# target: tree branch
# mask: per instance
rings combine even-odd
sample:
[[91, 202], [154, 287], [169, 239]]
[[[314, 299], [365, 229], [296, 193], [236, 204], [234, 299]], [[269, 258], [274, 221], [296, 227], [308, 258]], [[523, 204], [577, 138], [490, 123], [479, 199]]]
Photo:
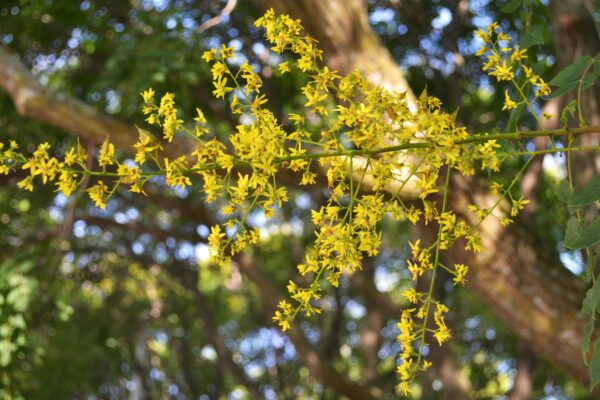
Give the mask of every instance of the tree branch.
[[[34, 77], [8, 48], [0, 45], [0, 88], [11, 97], [19, 114], [53, 126], [84, 139], [92, 143], [102, 143], [108, 136], [115, 145], [123, 150], [131, 152], [133, 146], [138, 140], [138, 133], [133, 126], [101, 112], [78, 99], [48, 90], [41, 84]], [[168, 154], [177, 155], [189, 153], [189, 143], [180, 142], [169, 144], [164, 148]]]

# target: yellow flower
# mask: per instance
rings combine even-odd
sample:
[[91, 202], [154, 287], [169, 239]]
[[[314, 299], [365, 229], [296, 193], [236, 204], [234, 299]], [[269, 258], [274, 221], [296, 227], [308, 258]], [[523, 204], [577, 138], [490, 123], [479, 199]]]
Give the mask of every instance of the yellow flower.
[[163, 136], [168, 142], [172, 142], [175, 135], [182, 127], [183, 121], [177, 118], [176, 110], [173, 110], [173, 112], [166, 116], [163, 122]]
[[146, 155], [156, 150], [161, 150], [162, 148], [161, 144], [156, 143], [154, 137], [148, 132], [142, 129], [138, 129], [139, 134], [139, 138], [138, 142], [134, 144], [134, 148], [136, 151], [134, 161], [140, 165], [146, 163]]
[[453, 279], [455, 285], [460, 283], [464, 285], [465, 279], [464, 279], [466, 275], [468, 272], [468, 267], [463, 264], [455, 264], [455, 275]]
[[467, 243], [465, 247], [465, 250], [469, 250], [474, 252], [478, 252], [481, 251], [481, 239], [478, 234], [474, 234], [470, 235], [466, 235]]
[[77, 183], [75, 179], [77, 176], [77, 174], [69, 172], [65, 170], [61, 170], [57, 184], [58, 188], [64, 195], [64, 196], [68, 197], [75, 191], [77, 187]]
[[499, 41], [503, 41], [510, 42], [511, 40], [510, 36], [507, 34], [503, 32], [499, 32], [498, 35], [497, 40]]
[[100, 181], [88, 190], [89, 195], [90, 199], [94, 202], [96, 206], [100, 208], [105, 209], [106, 205], [108, 191], [108, 187], [101, 181]]
[[281, 73], [285, 73], [291, 71], [290, 66], [288, 61], [286, 61], [279, 64], [278, 68]]
[[[30, 158], [22, 165], [21, 169], [29, 169], [31, 176], [41, 175], [44, 185], [49, 180], [53, 181], [55, 177], [60, 171], [62, 164], [54, 157], [50, 157], [47, 152], [51, 147], [48, 143], [44, 143], [39, 146]], [[32, 190], [32, 186], [28, 185], [26, 181], [22, 180], [24, 187], [28, 190]]]
[[103, 167], [114, 164], [114, 157], [115, 149], [113, 144], [109, 142], [108, 137], [100, 148], [99, 159], [99, 165]]
[[202, 111], [198, 108], [196, 108], [197, 115], [194, 119], [197, 123], [201, 125], [205, 125], [207, 122], [207, 121]]
[[150, 88], [145, 91], [141, 93], [142, 96], [145, 103], [152, 104], [154, 100], [155, 91], [151, 88]]
[[18, 187], [31, 192], [34, 190], [33, 183], [33, 176], [30, 175], [23, 179], [24, 180], [19, 181], [17, 185]]
[[441, 345], [449, 339], [451, 338], [450, 331], [445, 325], [441, 327], [434, 333], [434, 336], [438, 342], [439, 345]]
[[221, 48], [220, 54], [222, 58], [226, 59], [234, 56], [234, 49], [223, 44]]
[[201, 57], [205, 62], [209, 62], [213, 60], [215, 58], [217, 51], [217, 50], [213, 48], [213, 49], [206, 51], [205, 51]]
[[174, 187], [179, 185], [183, 189], [187, 186], [191, 185], [191, 181], [189, 177], [185, 175], [187, 167], [187, 161], [185, 155], [173, 160], [170, 160], [167, 158], [164, 159], [165, 167], [165, 180], [168, 185]]
[[211, 227], [211, 232], [208, 239], [208, 242], [212, 249], [219, 250], [220, 248], [221, 239], [225, 237], [225, 233], [221, 231], [221, 229], [219, 225], [215, 225]]
[[519, 199], [515, 200], [513, 198], [512, 203], [511, 216], [513, 217], [517, 215], [518, 215], [519, 211], [523, 209], [525, 205], [529, 204], [531, 200], [525, 200], [522, 195]]
[[508, 93], [508, 90], [505, 90], [505, 98], [504, 105], [502, 109], [503, 110], [509, 110], [513, 109], [517, 107], [517, 103], [513, 101], [510, 97]]
[[228, 68], [227, 67], [224, 63], [219, 61], [214, 64], [211, 69], [211, 73], [214, 81], [215, 80], [216, 80], [223, 77], [227, 72]]
[[409, 288], [411, 289], [405, 290], [402, 294], [403, 298], [404, 297], [410, 302], [414, 304], [416, 304], [417, 303], [419, 298], [419, 293], [413, 288]]
[[484, 43], [486, 43], [490, 42], [492, 36], [482, 29], [480, 29], [475, 32], [475, 35], [481, 39]]
[[551, 90], [548, 84], [547, 84], [542, 80], [538, 78], [538, 83], [537, 81], [536, 86], [538, 86], [538, 89], [535, 94], [537, 98], [543, 95], [549, 95], [551, 94]]
[[506, 64], [506, 60], [503, 60], [502, 63], [498, 63], [495, 67], [495, 69], [488, 75], [495, 76], [499, 82], [504, 80], [509, 81], [513, 79], [513, 71], [511, 66]]
[[227, 78], [220, 77], [214, 82], [213, 82], [215, 89], [213, 92], [213, 94], [217, 99], [222, 98], [224, 98], [225, 94], [228, 92], [232, 91], [232, 88], [228, 87], [226, 87], [227, 82]]
[[515, 62], [520, 61], [527, 58], [527, 49], [523, 49], [519, 50], [517, 49], [512, 53], [511, 58], [511, 62]]
[[172, 113], [174, 109], [174, 94], [169, 92], [166, 92], [161, 99], [160, 105], [158, 111], [159, 116], [164, 116], [168, 115]]
[[127, 184], [132, 184], [136, 182], [141, 176], [141, 169], [137, 166], [128, 166], [123, 164], [119, 164], [117, 172], [120, 176], [120, 181]]
[[536, 74], [534, 74], [532, 69], [527, 67], [528, 66], [524, 65], [522, 67], [524, 72], [525, 72], [526, 77], [531, 84], [535, 84], [539, 78]]
[[498, 22], [494, 21], [488, 25], [487, 30], [490, 34], [495, 32], [498, 28]]
[[87, 158], [87, 154], [85, 150], [77, 143], [77, 150], [75, 147], [71, 147], [65, 156], [64, 162], [68, 167], [76, 163], [80, 164], [84, 163]]

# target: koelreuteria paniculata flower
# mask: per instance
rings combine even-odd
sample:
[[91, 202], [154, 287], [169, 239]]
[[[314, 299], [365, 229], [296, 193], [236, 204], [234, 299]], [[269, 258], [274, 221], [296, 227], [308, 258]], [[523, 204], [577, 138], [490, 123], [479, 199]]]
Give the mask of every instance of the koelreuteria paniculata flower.
[[[168, 92], [158, 97], [152, 88], [141, 93], [146, 122], [162, 139], [139, 127], [139, 138], [133, 147], [134, 160], [118, 161], [122, 157], [108, 137], [99, 147], [96, 158], [99, 169], [89, 162], [90, 155], [78, 144], [67, 151], [62, 161], [50, 155], [51, 146], [44, 142], [27, 158], [15, 143], [0, 144], [0, 175], [21, 168], [29, 173], [18, 185], [27, 190], [34, 190], [37, 182], [53, 182], [66, 197], [76, 191], [86, 175], [93, 179], [87, 193], [95, 205], [103, 209], [119, 185], [132, 192], [144, 194], [144, 186], [151, 177], [163, 176], [166, 185], [184, 190], [200, 190], [225, 216], [224, 224], [212, 226], [208, 240], [212, 262], [222, 266], [247, 246], [258, 242], [259, 231], [246, 223], [250, 213], [259, 209], [269, 218], [288, 200], [288, 188], [278, 184], [277, 175], [285, 168], [299, 175], [299, 185], [312, 185], [320, 172], [327, 182], [329, 197], [322, 206], [310, 212], [316, 238], [297, 269], [306, 284], [288, 282], [289, 299], [282, 299], [273, 319], [283, 330], [290, 329], [297, 314], [313, 315], [321, 312], [319, 300], [330, 286], [338, 287], [343, 276], [361, 269], [363, 258], [378, 256], [382, 238], [379, 224], [385, 217], [438, 226], [438, 235], [434, 243], [410, 242], [407, 268], [414, 281], [443, 267], [452, 276], [454, 284], [465, 284], [468, 265], [443, 266], [440, 253], [456, 244], [470, 251], [480, 251], [482, 245], [476, 227], [491, 214], [507, 225], [528, 202], [511, 194], [512, 185], [492, 184], [492, 190], [500, 198], [509, 198], [511, 211], [498, 214], [497, 205], [468, 206], [478, 223], [470, 224], [447, 206], [452, 174], [474, 175], [478, 168], [494, 173], [502, 168], [501, 137], [484, 134], [473, 135], [455, 123], [455, 115], [442, 111], [440, 99], [422, 92], [413, 111], [404, 93], [391, 92], [371, 83], [357, 70], [343, 77], [321, 64], [322, 53], [315, 40], [305, 35], [299, 21], [270, 10], [254, 24], [265, 29], [272, 51], [282, 54], [279, 72], [301, 71], [309, 78], [302, 90], [305, 111], [287, 115], [288, 130], [268, 107], [268, 99], [261, 93], [263, 81], [253, 66], [246, 62], [232, 66], [235, 50], [227, 45], [206, 51], [201, 58], [210, 64], [214, 96], [229, 103], [232, 113], [246, 116], [225, 143], [213, 132], [202, 110], [197, 107], [195, 119], [187, 124], [179, 118], [174, 94]], [[423, 354], [424, 345], [444, 344], [451, 336], [445, 320], [449, 308], [432, 298], [431, 292], [419, 292], [412, 288], [403, 292], [409, 307], [403, 310], [398, 326], [401, 346], [398, 391], [407, 396], [417, 373], [432, 365]], [[526, 92], [536, 97], [550, 93], [548, 85], [527, 66], [527, 50], [510, 47], [511, 39], [494, 24], [476, 34], [484, 42], [478, 54], [487, 58], [483, 69], [499, 81], [514, 85], [505, 91], [504, 109], [509, 110], [531, 101]], [[188, 154], [169, 156], [161, 145], [181, 135], [192, 139], [196, 147]], [[416, 201], [406, 202], [402, 189], [411, 182], [417, 190]], [[525, 73], [527, 83], [516, 87], [515, 73]], [[318, 130], [312, 121], [319, 120]]]

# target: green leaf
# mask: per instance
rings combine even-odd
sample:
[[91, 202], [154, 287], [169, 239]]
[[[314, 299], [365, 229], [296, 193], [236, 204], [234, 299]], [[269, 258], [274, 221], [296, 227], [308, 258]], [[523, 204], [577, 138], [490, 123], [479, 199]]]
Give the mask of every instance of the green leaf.
[[568, 83], [578, 79], [581, 74], [586, 67], [588, 63], [592, 58], [590, 55], [585, 55], [580, 57], [576, 60], [570, 65], [566, 67], [557, 74], [549, 83], [549, 84], [557, 86], [561, 86]]
[[582, 223], [577, 220], [578, 219], [573, 217], [568, 220], [564, 244], [568, 248], [575, 249], [579, 249], [593, 246], [600, 241], [600, 218], [595, 218], [589, 227], [587, 227]]
[[590, 346], [591, 338], [595, 325], [595, 313], [593, 313], [587, 323], [584, 329], [582, 343], [582, 352], [585, 365], [589, 364], [588, 363], [588, 354]]
[[559, 197], [564, 203], [568, 203], [569, 197], [571, 192], [570, 187], [568, 181], [564, 180], [562, 181], [561, 181], [558, 187], [556, 192]]
[[580, 77], [583, 72], [592, 58], [589, 54], [584, 56], [580, 57], [570, 65], [566, 67], [555, 76], [548, 84], [559, 87], [551, 94], [550, 98], [557, 97], [576, 89], [578, 86], [580, 81]]
[[600, 339], [596, 339], [594, 346], [594, 354], [590, 364], [590, 376], [591, 378], [590, 387], [591, 392], [597, 384], [600, 383]]
[[511, 13], [515, 11], [522, 5], [523, 1], [524, 0], [509, 0], [500, 10], [501, 12], [506, 13]]
[[600, 311], [600, 285], [597, 280], [595, 284], [588, 290], [582, 304], [582, 313], [590, 315], [594, 314], [598, 311]]
[[574, 190], [569, 197], [568, 206], [570, 211], [573, 211], [585, 206], [593, 203], [596, 201], [600, 200], [600, 176], [596, 176], [587, 183], [585, 187], [578, 189]]
[[545, 43], [546, 29], [544, 25], [536, 25], [531, 26], [528, 30], [523, 36], [520, 41], [520, 48], [527, 48], [536, 45]]
[[560, 120], [563, 124], [567, 125], [569, 117], [570, 115], [570, 118], [574, 118], [575, 114], [577, 110], [577, 101], [578, 100], [574, 99], [566, 105], [561, 112], [560, 116]]
[[600, 60], [594, 60], [594, 69], [590, 68], [582, 79], [582, 91], [586, 90], [595, 84], [597, 80], [600, 75], [600, 72], [598, 71], [596, 66], [600, 63]]

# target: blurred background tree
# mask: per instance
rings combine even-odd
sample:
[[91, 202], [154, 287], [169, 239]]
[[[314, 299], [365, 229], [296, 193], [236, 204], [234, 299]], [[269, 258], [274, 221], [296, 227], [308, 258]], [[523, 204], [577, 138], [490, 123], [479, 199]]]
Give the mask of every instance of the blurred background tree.
[[[323, 315], [307, 320], [299, 319], [294, 329], [283, 335], [270, 321], [274, 310], [313, 236], [309, 210], [323, 203], [325, 187], [318, 184], [290, 193], [292, 199], [272, 221], [254, 213], [249, 223], [262, 229], [260, 242], [222, 271], [206, 263], [209, 227], [223, 218], [193, 190], [173, 191], [158, 179], [147, 186], [147, 200], [119, 190], [103, 211], [96, 208], [80, 192], [68, 200], [48, 189], [31, 193], [16, 189], [17, 176], [0, 176], [0, 393], [3, 399], [90, 399], [395, 398], [396, 321], [404, 301], [399, 294], [412, 283], [405, 267], [407, 238], [433, 234], [427, 228], [385, 222], [382, 252], [325, 297]], [[222, 103], [213, 100], [209, 69], [199, 58], [204, 50], [226, 43], [259, 68], [271, 109], [280, 117], [300, 108], [303, 77], [293, 73], [282, 76], [272, 68], [276, 61], [253, 22], [268, 6], [302, 19], [308, 33], [320, 40], [327, 64], [345, 74], [358, 67], [374, 82], [392, 89], [419, 93], [424, 89], [443, 100], [445, 110], [458, 110], [458, 121], [476, 132], [535, 128], [535, 122], [526, 117], [516, 124], [518, 109], [508, 117], [501, 112], [504, 89], [481, 73], [473, 31], [494, 21], [529, 49], [538, 73], [548, 77], [581, 55], [599, 52], [597, 3], [591, 1], [390, 0], [280, 0], [276, 1], [156, 0], [108, 1], [2, 0], [0, 7], [0, 141], [16, 140], [26, 150], [45, 140], [59, 148], [78, 140], [91, 152], [109, 135], [126, 155], [137, 138], [134, 125], [144, 126], [139, 93], [151, 86], [159, 93], [174, 91], [184, 120], [192, 120], [197, 106], [205, 110], [212, 128], [225, 138], [239, 122]], [[591, 397], [585, 387], [589, 379], [580, 351], [583, 324], [578, 312], [587, 286], [580, 278], [583, 262], [581, 252], [567, 251], [562, 244], [565, 213], [556, 193], [564, 172], [561, 156], [536, 159], [520, 188], [533, 202], [513, 227], [485, 231], [488, 253], [478, 257], [453, 251], [447, 258], [473, 266], [466, 289], [454, 289], [449, 276], [439, 280], [437, 297], [452, 305], [449, 320], [454, 339], [448, 347], [427, 349], [428, 357], [436, 361], [416, 392], [423, 398], [583, 399]], [[480, 178], [453, 182], [453, 200], [457, 205], [487, 194]], [[583, 99], [592, 124], [598, 125], [600, 94], [593, 88]], [[595, 159], [579, 158], [578, 177], [597, 173]], [[554, 99], [543, 106], [556, 115], [568, 99]], [[523, 162], [515, 159], [506, 171], [510, 178]], [[296, 176], [280, 177], [296, 183]], [[545, 145], [533, 141], [528, 148]]]

